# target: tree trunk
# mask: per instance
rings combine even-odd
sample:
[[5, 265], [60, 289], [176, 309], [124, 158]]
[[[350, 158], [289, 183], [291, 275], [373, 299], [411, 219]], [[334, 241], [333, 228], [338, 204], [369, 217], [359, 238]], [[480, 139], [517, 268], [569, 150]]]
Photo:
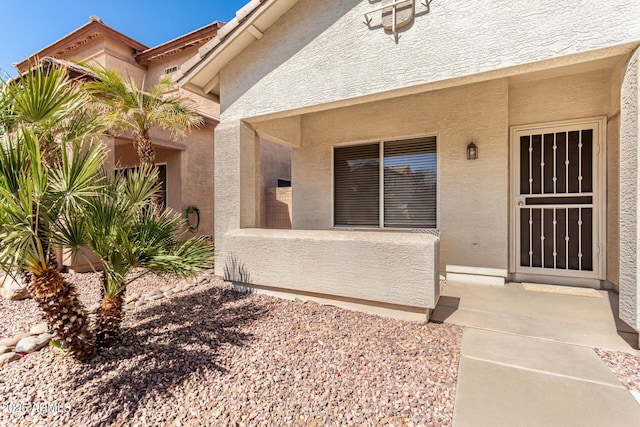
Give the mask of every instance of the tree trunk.
[[75, 287], [66, 281], [59, 271], [50, 266], [41, 275], [30, 275], [29, 289], [33, 298], [44, 312], [47, 324], [61, 340], [72, 356], [81, 361], [89, 359], [94, 351], [93, 337], [87, 323], [87, 315], [83, 305], [78, 298]]
[[144, 134], [138, 134], [135, 139], [135, 146], [139, 159], [141, 165], [155, 166], [155, 151], [151, 139], [148, 135]]
[[101, 302], [100, 308], [98, 310], [98, 315], [96, 329], [96, 344], [99, 346], [109, 346], [118, 339], [120, 332], [120, 327], [123, 317], [124, 295], [124, 290], [113, 296], [105, 296]]
[[[135, 139], [135, 147], [139, 158], [140, 166], [146, 165], [151, 166], [154, 170], [156, 169], [155, 160], [155, 151], [150, 137], [145, 134], [138, 134]], [[153, 203], [157, 210], [162, 210], [164, 205], [164, 201], [160, 190], [153, 195]], [[161, 187], [159, 176], [156, 183], [160, 189]]]

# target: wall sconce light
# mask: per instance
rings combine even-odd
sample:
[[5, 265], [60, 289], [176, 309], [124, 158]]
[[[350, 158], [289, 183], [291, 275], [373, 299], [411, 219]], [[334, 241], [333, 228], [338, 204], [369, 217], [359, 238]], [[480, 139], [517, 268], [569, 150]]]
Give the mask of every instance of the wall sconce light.
[[468, 144], [467, 149], [467, 160], [473, 160], [478, 159], [478, 148], [474, 142], [473, 141]]

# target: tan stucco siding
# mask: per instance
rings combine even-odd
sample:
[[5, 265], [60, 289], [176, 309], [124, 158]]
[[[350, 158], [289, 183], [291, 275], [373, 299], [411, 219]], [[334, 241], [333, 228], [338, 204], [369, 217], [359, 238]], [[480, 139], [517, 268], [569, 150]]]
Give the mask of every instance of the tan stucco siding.
[[428, 320], [426, 309], [434, 309], [439, 298], [438, 249], [438, 239], [434, 236], [409, 233], [375, 233], [359, 232], [243, 229], [230, 231], [225, 234], [226, 257], [217, 261], [225, 264], [226, 279], [236, 282], [247, 282], [282, 290], [298, 291], [342, 298], [356, 299], [364, 302], [393, 304], [408, 308], [422, 308], [423, 321]]
[[[171, 78], [172, 74], [165, 74], [166, 69], [177, 65], [178, 67], [193, 56], [198, 51], [198, 45], [179, 53], [173, 54], [166, 57], [155, 60], [149, 64], [145, 82], [146, 86], [151, 86], [157, 83], [164, 76]], [[210, 117], [219, 118], [220, 113], [219, 104], [216, 99], [209, 97], [205, 97], [184, 89], [178, 89], [177, 82], [175, 91], [169, 93], [172, 95], [178, 95], [189, 100], [198, 111]]]
[[640, 243], [638, 229], [639, 220], [638, 201], [640, 197], [639, 153], [640, 130], [640, 50], [633, 55], [626, 68], [621, 91], [620, 138], [620, 227], [622, 231], [620, 237], [620, 270], [619, 275], [620, 307], [620, 318], [635, 329], [640, 331], [640, 311], [639, 272], [638, 265], [640, 258]]
[[626, 58], [619, 61], [614, 68], [611, 75], [611, 90], [609, 116], [607, 124], [607, 280], [617, 286], [619, 285], [620, 241], [620, 115], [621, 87], [627, 60]]
[[[446, 263], [498, 268], [507, 268], [508, 252], [508, 152], [507, 81], [503, 79], [444, 91], [439, 91], [303, 116], [302, 124], [302, 147], [293, 151], [292, 171], [293, 189], [293, 229], [328, 229], [332, 227], [332, 147], [337, 144], [434, 134], [438, 135], [439, 183], [439, 225], [441, 240], [440, 251], [442, 266]], [[466, 161], [466, 146], [473, 139], [479, 146], [480, 158], [475, 161]]]
[[472, 75], [593, 51], [640, 40], [640, 3], [635, 0], [560, 2], [553, 0], [502, 0], [490, 2], [455, 0], [430, 2], [430, 12], [417, 17], [413, 25], [401, 34], [398, 43], [380, 28], [369, 29], [363, 22], [364, 14], [379, 4], [360, 0], [301, 0], [274, 25], [221, 71], [221, 87], [222, 119], [226, 121], [264, 115], [329, 103]]
[[182, 168], [182, 212], [189, 206], [197, 206], [200, 211], [200, 222], [199, 233], [204, 235], [213, 236], [214, 230], [214, 153], [213, 141], [214, 135], [213, 125], [204, 125], [198, 129], [194, 129], [182, 139], [187, 147], [181, 156]]
[[155, 85], [162, 77], [166, 75], [164, 71], [168, 68], [174, 66], [179, 66], [192, 57], [198, 50], [197, 48], [186, 49], [185, 51], [167, 56], [163, 58], [156, 59], [152, 62], [149, 63], [146, 83], [149, 85]]
[[549, 122], [599, 116], [608, 116], [610, 109], [611, 83], [611, 70], [607, 69], [600, 71], [569, 75], [555, 78], [511, 84], [509, 91], [509, 122], [511, 126], [535, 123]]
[[[181, 139], [185, 144], [185, 150], [174, 150], [156, 146], [156, 162], [160, 164], [167, 163], [167, 205], [177, 211], [183, 213], [188, 206], [197, 206], [200, 211], [200, 224], [198, 234], [212, 236], [214, 231], [214, 208], [213, 204], [214, 184], [214, 160], [213, 127], [209, 125], [203, 125], [203, 127], [194, 129]], [[116, 167], [131, 167], [139, 164], [138, 157], [130, 141], [126, 140], [118, 140], [114, 158]]]

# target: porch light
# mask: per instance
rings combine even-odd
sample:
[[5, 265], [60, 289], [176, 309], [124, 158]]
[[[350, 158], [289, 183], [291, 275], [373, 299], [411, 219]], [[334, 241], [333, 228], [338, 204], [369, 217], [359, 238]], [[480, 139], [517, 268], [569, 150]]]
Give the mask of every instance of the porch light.
[[478, 148], [475, 143], [472, 141], [468, 144], [467, 149], [467, 160], [473, 160], [478, 159]]

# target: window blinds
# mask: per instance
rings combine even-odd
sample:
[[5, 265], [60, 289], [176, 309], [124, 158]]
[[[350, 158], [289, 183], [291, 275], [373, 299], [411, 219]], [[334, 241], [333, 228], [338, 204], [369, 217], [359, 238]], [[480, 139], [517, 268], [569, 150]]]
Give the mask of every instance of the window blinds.
[[[383, 227], [394, 228], [437, 228], [437, 153], [436, 136], [408, 140], [383, 142], [383, 158], [380, 160], [380, 143], [343, 147], [336, 147], [334, 151], [334, 221], [336, 226], [380, 227], [380, 185], [383, 184]], [[382, 180], [380, 174], [380, 163], [382, 159], [384, 165]]]
[[334, 155], [334, 206], [335, 212], [334, 221], [336, 226], [379, 226], [379, 187], [380, 183], [379, 176], [379, 146], [377, 143], [365, 145], [335, 148]]
[[435, 228], [437, 219], [437, 172], [436, 137], [434, 137], [384, 143], [384, 226], [394, 228]]

